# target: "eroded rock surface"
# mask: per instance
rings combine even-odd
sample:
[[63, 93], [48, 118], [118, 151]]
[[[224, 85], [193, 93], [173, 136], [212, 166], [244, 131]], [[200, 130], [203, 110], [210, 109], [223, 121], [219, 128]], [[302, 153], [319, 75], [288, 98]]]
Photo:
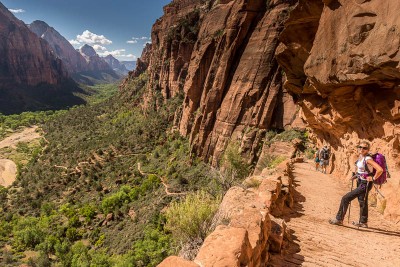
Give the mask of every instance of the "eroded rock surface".
[[191, 137], [192, 149], [199, 155], [216, 166], [229, 142], [236, 141], [240, 142], [242, 150], [253, 163], [259, 155], [265, 133], [269, 129], [281, 129], [294, 125], [303, 127], [302, 122], [296, 121], [298, 112], [292, 98], [282, 86], [283, 80], [283, 73], [274, 57], [275, 51], [278, 45], [278, 37], [283, 28], [283, 23], [288, 16], [290, 7], [287, 1], [241, 0], [229, 1], [175, 0], [164, 8], [164, 16], [154, 24], [152, 32], [152, 46], [148, 69], [150, 80], [144, 101], [146, 108], [157, 106], [160, 94], [164, 100], [182, 94], [185, 99], [181, 111], [177, 112], [177, 127], [182, 135]]
[[314, 0], [312, 1], [301, 1], [292, 12], [281, 37], [282, 45], [278, 48], [277, 59], [287, 74], [286, 88], [295, 95], [302, 110], [304, 118], [312, 129], [317, 140], [331, 144], [333, 155], [331, 172], [343, 177], [353, 171], [357, 153], [355, 147], [360, 139], [368, 139], [372, 144], [371, 152], [378, 151], [386, 155], [393, 178], [382, 189], [387, 195], [387, 208], [385, 214], [390, 218], [396, 220], [400, 219], [400, 212], [398, 208], [399, 196], [394, 193], [399, 191], [400, 111], [400, 56], [399, 52], [400, 32], [400, 17], [397, 13], [400, 7], [400, 1], [348, 1], [340, 0], [326, 1]]
[[[287, 240], [286, 228], [285, 223], [281, 220], [273, 217], [282, 215], [283, 210], [293, 206], [291, 199], [293, 195], [293, 184], [292, 165], [294, 161], [285, 161], [279, 165], [275, 174], [268, 174], [268, 172], [264, 172], [257, 176], [250, 177], [249, 179], [258, 180], [259, 186], [251, 187], [244, 189], [240, 187], [232, 187], [225, 195], [216, 216], [218, 225], [214, 231], [205, 240], [193, 262], [199, 266], [245, 266], [254, 267], [267, 266], [272, 253], [280, 253], [285, 237]], [[163, 267], [169, 267], [171, 262], [176, 262], [180, 258], [173, 257], [169, 257], [158, 266]], [[185, 262], [182, 266], [192, 266]]]

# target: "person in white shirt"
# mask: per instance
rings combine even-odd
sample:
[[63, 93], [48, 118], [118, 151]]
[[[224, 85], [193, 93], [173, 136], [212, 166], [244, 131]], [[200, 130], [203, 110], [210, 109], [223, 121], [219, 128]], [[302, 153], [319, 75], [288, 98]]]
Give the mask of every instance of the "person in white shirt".
[[[350, 202], [356, 198], [358, 198], [359, 203], [360, 207], [360, 218], [358, 223], [353, 222], [353, 224], [359, 227], [368, 227], [367, 223], [368, 221], [368, 193], [371, 189], [373, 185], [373, 181], [383, 173], [382, 167], [375, 162], [369, 154], [370, 145], [367, 141], [363, 141], [356, 147], [358, 148], [359, 156], [358, 160], [356, 162], [356, 172], [352, 179], [357, 178], [357, 188], [343, 196], [340, 205], [339, 209], [337, 213], [336, 218], [329, 220], [329, 223], [335, 225], [342, 225], [348, 207]], [[372, 171], [374, 168], [376, 171], [374, 177], [372, 177]]]

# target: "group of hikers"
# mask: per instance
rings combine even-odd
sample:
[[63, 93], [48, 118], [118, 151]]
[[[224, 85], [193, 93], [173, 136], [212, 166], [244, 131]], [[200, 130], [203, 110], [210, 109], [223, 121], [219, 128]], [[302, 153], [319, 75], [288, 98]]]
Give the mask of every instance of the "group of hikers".
[[[320, 170], [325, 174], [326, 174], [326, 169], [329, 164], [330, 155], [330, 151], [327, 145], [326, 144], [321, 148], [323, 149], [317, 150], [314, 154], [315, 168], [317, 171]], [[318, 168], [321, 167], [321, 169]]]
[[[365, 141], [361, 141], [357, 147], [358, 153], [358, 158], [355, 164], [355, 170], [352, 174], [351, 181], [352, 183], [350, 192], [344, 195], [341, 200], [338, 211], [335, 218], [329, 220], [329, 223], [333, 225], [342, 225], [348, 208], [350, 210], [349, 206], [351, 201], [357, 198], [359, 203], [360, 209], [359, 222], [351, 222], [354, 226], [366, 228], [368, 227], [368, 194], [374, 185], [376, 189], [379, 192], [375, 185], [381, 185], [386, 182], [386, 178], [390, 177], [387, 167], [385, 158], [381, 153], [370, 154], [370, 144]], [[326, 174], [326, 169], [329, 164], [329, 160], [331, 156], [330, 150], [327, 145], [324, 145], [322, 149], [316, 151], [314, 156], [315, 167], [317, 171], [321, 167], [320, 171]], [[353, 190], [354, 180], [356, 180], [356, 188]]]

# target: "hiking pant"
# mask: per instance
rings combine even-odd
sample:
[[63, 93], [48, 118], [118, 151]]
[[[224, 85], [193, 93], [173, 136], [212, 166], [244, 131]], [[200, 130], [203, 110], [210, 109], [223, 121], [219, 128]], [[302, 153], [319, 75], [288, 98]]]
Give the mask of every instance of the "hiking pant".
[[[338, 220], [343, 221], [344, 218], [348, 208], [348, 206], [353, 199], [358, 198], [359, 203], [360, 207], [360, 223], [367, 223], [368, 219], [368, 193], [366, 196], [366, 193], [367, 181], [362, 181], [364, 180], [357, 179], [357, 188], [355, 189], [343, 196], [340, 205], [336, 218]], [[368, 186], [368, 192], [370, 191], [373, 185], [373, 182], [370, 182]], [[365, 202], [364, 204], [364, 200], [365, 198]]]

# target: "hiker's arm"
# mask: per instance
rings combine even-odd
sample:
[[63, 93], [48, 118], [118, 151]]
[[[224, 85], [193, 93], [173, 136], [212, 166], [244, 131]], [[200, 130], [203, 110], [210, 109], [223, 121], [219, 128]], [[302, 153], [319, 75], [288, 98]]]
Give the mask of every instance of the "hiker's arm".
[[381, 166], [377, 164], [374, 160], [370, 159], [368, 159], [367, 162], [367, 164], [371, 165], [376, 171], [376, 172], [373, 178], [369, 177], [367, 178], [369, 182], [370, 181], [374, 180], [378, 177], [383, 173], [383, 170]]

